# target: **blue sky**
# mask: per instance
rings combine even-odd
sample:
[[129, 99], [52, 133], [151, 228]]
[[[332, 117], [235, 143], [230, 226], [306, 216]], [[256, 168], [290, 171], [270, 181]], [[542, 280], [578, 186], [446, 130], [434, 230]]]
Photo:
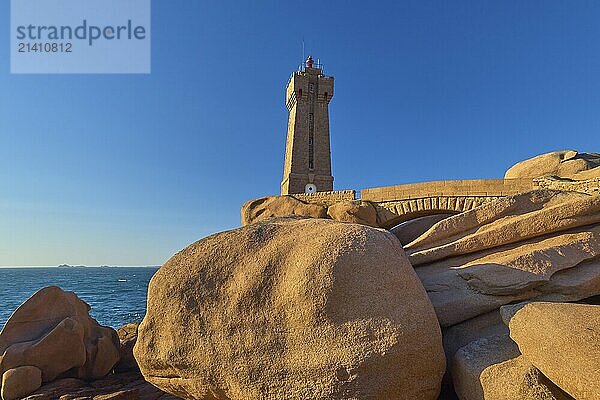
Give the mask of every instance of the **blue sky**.
[[[278, 193], [282, 170], [287, 118], [283, 92], [290, 74], [301, 62], [303, 37], [307, 53], [322, 59], [327, 73], [336, 77], [336, 94], [331, 104], [332, 156], [336, 189], [363, 188], [430, 180], [499, 177], [515, 162], [545, 152], [569, 148], [584, 151], [600, 151], [600, 1], [382, 1], [369, 4], [363, 1], [291, 2], [286, 1], [210, 2], [195, 0], [153, 1], [152, 32], [152, 75], [10, 75], [9, 29], [0, 29], [0, 266], [80, 264], [142, 265], [161, 264], [183, 246], [209, 234], [239, 226], [239, 208], [246, 200]], [[0, 5], [1, 26], [9, 25], [9, 1]]]

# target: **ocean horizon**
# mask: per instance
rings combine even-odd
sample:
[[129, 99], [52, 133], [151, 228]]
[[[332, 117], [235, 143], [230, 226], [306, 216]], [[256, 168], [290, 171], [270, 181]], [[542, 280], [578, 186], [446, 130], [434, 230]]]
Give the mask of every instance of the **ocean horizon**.
[[4, 266], [0, 268], [0, 280], [5, 284], [5, 289], [0, 295], [0, 327], [3, 327], [16, 308], [39, 290], [48, 286], [58, 286], [65, 290], [74, 292], [83, 300], [91, 306], [90, 315], [102, 325], [111, 327], [116, 329], [130, 322], [140, 322], [144, 317], [146, 310], [146, 302], [148, 283], [159, 267], [153, 266], [70, 266], [66, 267], [52, 266], [39, 266], [17, 267]]

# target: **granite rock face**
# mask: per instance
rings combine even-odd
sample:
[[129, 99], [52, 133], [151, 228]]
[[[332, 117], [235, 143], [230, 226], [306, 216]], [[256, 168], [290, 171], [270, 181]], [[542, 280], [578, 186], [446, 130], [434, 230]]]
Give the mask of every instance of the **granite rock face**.
[[272, 196], [249, 201], [241, 208], [242, 224], [243, 226], [273, 218], [281, 217], [298, 216], [317, 218], [332, 219], [341, 222], [355, 223], [373, 227], [378, 227], [377, 218], [377, 212], [375, 208], [371, 203], [358, 200], [353, 200], [338, 201], [331, 204], [316, 204], [308, 203], [291, 196]]
[[[52, 381], [60, 377], [75, 377], [88, 380], [98, 379], [108, 374], [119, 359], [119, 344], [117, 335], [113, 329], [101, 326], [89, 316], [90, 307], [73, 293], [64, 291], [57, 287], [48, 287], [37, 292], [14, 312], [0, 333], [0, 374], [5, 374], [14, 369], [27, 366], [35, 367], [41, 371], [41, 378], [44, 383]], [[11, 390], [8, 384], [3, 386], [2, 390]]]
[[543, 154], [527, 160], [520, 162], [508, 169], [505, 175], [505, 179], [526, 178], [535, 178], [549, 176], [579, 180], [586, 180], [600, 177], [600, 154], [592, 153], [579, 153], [573, 150], [564, 150]]
[[241, 213], [242, 226], [244, 226], [276, 217], [295, 216], [301, 216], [315, 218], [327, 218], [327, 208], [321, 205], [306, 203], [291, 196], [271, 196], [249, 201], [242, 206]]
[[116, 370], [120, 372], [131, 371], [138, 371], [139, 368], [133, 354], [133, 348], [137, 339], [137, 331], [140, 324], [134, 323], [130, 323], [118, 329], [117, 332], [120, 342], [120, 359], [118, 363], [115, 367]]
[[[523, 355], [508, 337], [507, 326], [528, 303], [537, 301], [572, 302], [600, 295], [600, 196], [551, 190], [539, 190], [496, 200], [460, 214], [444, 218], [404, 247], [415, 270], [427, 291], [443, 330], [445, 351], [449, 366], [446, 378], [451, 378], [460, 399], [529, 400], [570, 399], [573, 392], [551, 376], [522, 350]], [[553, 358], [551, 350], [543, 352]], [[549, 335], [552, 330], [549, 324], [546, 328]]]
[[511, 341], [508, 335], [501, 335], [487, 337], [475, 340], [458, 350], [454, 356], [452, 364], [452, 375], [455, 391], [461, 400], [481, 400], [489, 397], [484, 397], [484, 391], [481, 380], [482, 373], [490, 366], [506, 361], [519, 356], [519, 352], [515, 343]]
[[575, 301], [600, 294], [600, 197], [578, 193], [541, 190], [500, 199], [483, 205], [473, 210], [444, 219], [405, 247], [411, 262], [428, 292], [442, 326], [450, 326], [494, 310], [506, 304], [530, 299], [556, 301]]
[[508, 336], [509, 332], [508, 327], [503, 322], [499, 311], [493, 311], [476, 317], [444, 329], [443, 330], [443, 343], [447, 361], [449, 375], [451, 376], [454, 357], [458, 350], [477, 340], [490, 337], [503, 336]]
[[331, 219], [342, 222], [356, 223], [373, 227], [377, 227], [377, 212], [374, 206], [368, 202], [356, 201], [340, 201], [328, 207], [327, 212], [328, 215]]
[[439, 326], [432, 307], [398, 240], [389, 232], [364, 226], [319, 219], [288, 219], [253, 224], [243, 228], [210, 236], [185, 248], [168, 261], [153, 277], [149, 287], [147, 314], [140, 326], [134, 354], [146, 379], [163, 390], [187, 399], [235, 400], [256, 398], [283, 399], [352, 399], [395, 398], [424, 400], [437, 398], [445, 363]]
[[454, 381], [454, 387], [458, 396], [462, 400], [572, 400], [572, 398], [547, 378], [519, 352], [517, 345], [505, 334], [484, 337], [471, 342], [457, 351], [452, 363], [452, 377]]
[[403, 245], [407, 245], [429, 230], [432, 226], [445, 219], [450, 217], [455, 214], [444, 213], [438, 214], [420, 217], [407, 221], [394, 227], [390, 230], [400, 241]]
[[557, 303], [532, 303], [524, 306], [510, 319], [510, 336], [518, 345], [523, 356], [560, 388], [578, 400], [600, 399], [600, 306], [581, 304]]
[[523, 356], [519, 356], [506, 361], [491, 365], [482, 371], [479, 380], [482, 386], [484, 399], [505, 400], [572, 400], [572, 397], [567, 394], [558, 387], [545, 376]]
[[42, 372], [39, 368], [32, 366], [22, 366], [7, 371], [3, 373], [1, 386], [2, 388], [1, 395], [3, 400], [15, 400], [20, 399], [38, 389], [42, 384]]

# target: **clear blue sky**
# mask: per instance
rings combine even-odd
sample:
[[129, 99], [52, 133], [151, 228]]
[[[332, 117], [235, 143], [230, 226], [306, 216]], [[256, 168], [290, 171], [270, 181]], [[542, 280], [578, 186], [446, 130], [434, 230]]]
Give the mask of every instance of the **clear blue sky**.
[[[0, 29], [0, 265], [112, 264], [121, 265], [161, 264], [176, 251], [205, 235], [239, 226], [239, 207], [248, 199], [278, 193], [282, 172], [287, 117], [283, 90], [290, 74], [301, 61], [301, 39], [305, 39], [307, 52], [321, 59], [328, 73], [336, 77], [336, 95], [331, 104], [333, 165], [336, 189], [372, 187], [430, 180], [500, 177], [511, 164], [540, 153], [568, 148], [584, 151], [600, 151], [600, 1], [394, 1], [240, 2], [184, 0], [153, 2], [153, 55], [151, 76], [9, 75], [9, 29]], [[0, 4], [0, 26], [9, 26], [9, 1]]]

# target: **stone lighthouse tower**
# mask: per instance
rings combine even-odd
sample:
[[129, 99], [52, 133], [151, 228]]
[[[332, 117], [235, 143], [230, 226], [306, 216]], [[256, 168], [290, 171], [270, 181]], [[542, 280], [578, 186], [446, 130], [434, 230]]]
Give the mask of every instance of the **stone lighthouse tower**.
[[286, 98], [289, 117], [283, 179], [281, 186], [281, 195], [304, 193], [313, 193], [319, 191], [333, 191], [333, 178], [331, 170], [331, 163], [329, 117], [328, 105], [334, 94], [334, 78], [323, 74], [322, 67], [314, 63], [313, 58], [309, 57], [304, 68], [299, 71], [293, 73], [287, 87]]

